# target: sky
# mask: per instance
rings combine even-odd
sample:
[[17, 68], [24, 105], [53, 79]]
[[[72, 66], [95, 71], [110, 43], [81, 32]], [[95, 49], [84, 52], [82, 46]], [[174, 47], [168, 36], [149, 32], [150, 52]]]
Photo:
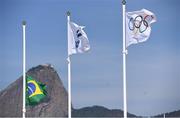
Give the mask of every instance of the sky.
[[[0, 0], [0, 77], [0, 90], [4, 89], [22, 75], [22, 21], [26, 19], [27, 25], [26, 31], [27, 47], [27, 70], [40, 64], [48, 63], [52, 64], [57, 71], [66, 89], [67, 89], [67, 19], [66, 12], [71, 11], [71, 20], [80, 25], [86, 26], [85, 31], [87, 33], [91, 47], [91, 51], [87, 53], [74, 55], [71, 57], [72, 65], [72, 99], [73, 107], [78, 108], [95, 105], [99, 105], [114, 109], [123, 109], [123, 102], [122, 47], [122, 8], [120, 0], [33, 0], [29, 1], [23, 0]], [[152, 24], [152, 30], [150, 38], [146, 42], [128, 47], [127, 64], [127, 94], [128, 112], [138, 115], [153, 115], [161, 113], [168, 112], [180, 109], [180, 96], [179, 92], [180, 88], [180, 34], [179, 35], [180, 29], [180, 17], [178, 13], [180, 10], [180, 0], [137, 0], [135, 1], [127, 0], [126, 9], [128, 11], [135, 11], [144, 8], [153, 12], [157, 18], [157, 22]]]

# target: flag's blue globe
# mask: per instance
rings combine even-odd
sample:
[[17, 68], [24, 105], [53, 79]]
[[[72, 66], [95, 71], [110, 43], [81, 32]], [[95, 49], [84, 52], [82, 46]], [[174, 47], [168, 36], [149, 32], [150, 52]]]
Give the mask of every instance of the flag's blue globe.
[[35, 92], [36, 88], [35, 84], [30, 82], [26, 85], [28, 85], [28, 94], [29, 96], [33, 94]]

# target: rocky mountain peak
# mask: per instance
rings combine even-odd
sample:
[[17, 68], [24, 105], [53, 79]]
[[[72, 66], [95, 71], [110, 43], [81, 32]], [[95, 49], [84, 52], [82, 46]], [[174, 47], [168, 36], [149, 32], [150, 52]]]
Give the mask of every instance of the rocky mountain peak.
[[[67, 116], [68, 112], [68, 104], [67, 99], [68, 101], [68, 95], [62, 83], [60, 78], [55, 70], [51, 64], [45, 64], [35, 67], [31, 68], [26, 74], [32, 77], [36, 80], [44, 84], [46, 84], [47, 88], [47, 91], [48, 95], [44, 101], [39, 104], [35, 106], [27, 106], [26, 109], [26, 116], [33, 117], [44, 117], [42, 116], [51, 117], [62, 117]], [[21, 117], [22, 115], [22, 86], [23, 81], [22, 76], [21, 77], [7, 87], [7, 88], [0, 92], [0, 117], [6, 116], [7, 117]]]

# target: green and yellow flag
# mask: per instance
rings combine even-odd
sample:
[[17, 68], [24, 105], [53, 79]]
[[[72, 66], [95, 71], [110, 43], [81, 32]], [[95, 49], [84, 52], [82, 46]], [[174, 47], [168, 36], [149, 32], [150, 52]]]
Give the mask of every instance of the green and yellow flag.
[[47, 96], [46, 85], [39, 82], [38, 82], [30, 76], [27, 76], [26, 79], [26, 105], [35, 105], [39, 103]]

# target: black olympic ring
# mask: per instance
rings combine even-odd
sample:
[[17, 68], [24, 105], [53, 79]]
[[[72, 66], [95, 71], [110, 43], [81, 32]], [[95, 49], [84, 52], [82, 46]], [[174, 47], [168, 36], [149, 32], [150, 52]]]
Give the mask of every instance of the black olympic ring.
[[150, 21], [154, 18], [153, 17], [152, 15], [146, 15], [143, 19], [143, 16], [139, 15], [134, 18], [131, 17], [128, 24], [130, 30], [133, 31], [136, 29], [139, 30], [140, 33], [142, 33], [146, 31], [149, 25], [148, 26], [148, 21]]

